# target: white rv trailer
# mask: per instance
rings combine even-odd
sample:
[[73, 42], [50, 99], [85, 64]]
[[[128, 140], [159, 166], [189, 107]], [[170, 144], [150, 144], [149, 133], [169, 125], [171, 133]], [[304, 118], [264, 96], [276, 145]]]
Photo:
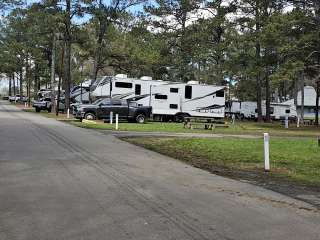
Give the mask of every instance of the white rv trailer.
[[208, 117], [213, 118], [224, 118], [225, 106], [225, 86], [217, 86], [201, 84], [195, 81], [191, 81], [187, 83], [169, 83], [155, 86], [151, 86], [151, 94], [143, 99], [136, 101], [140, 105], [144, 105], [149, 104], [152, 108], [152, 113], [155, 118], [159, 117], [161, 119], [166, 121], [171, 120], [180, 121], [186, 116]]
[[165, 84], [166, 82], [159, 80], [154, 80], [150, 77], [141, 77], [140, 79], [132, 78], [128, 78], [127, 75], [119, 74], [113, 77], [111, 76], [106, 76], [101, 79], [95, 88], [92, 92], [92, 98], [102, 98], [109, 97], [123, 99], [131, 99], [135, 100], [150, 94], [150, 86], [156, 86], [161, 84]]
[[[232, 101], [229, 105], [229, 109], [227, 110], [229, 114], [234, 114], [240, 118], [255, 119], [257, 118], [257, 102], [249, 101], [243, 101], [245, 102], [237, 101]], [[290, 104], [284, 103], [270, 103], [270, 108], [271, 118], [277, 120], [283, 119], [286, 117], [290, 118], [288, 119], [293, 119], [297, 117], [297, 114], [295, 106]], [[262, 116], [265, 117], [266, 115], [266, 105], [264, 100], [262, 103]]]

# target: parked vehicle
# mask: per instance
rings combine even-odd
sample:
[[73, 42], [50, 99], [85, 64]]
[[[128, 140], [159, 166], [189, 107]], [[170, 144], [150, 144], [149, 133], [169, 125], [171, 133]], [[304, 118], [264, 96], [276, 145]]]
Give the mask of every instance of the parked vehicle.
[[28, 100], [29, 99], [25, 96], [21, 96], [18, 94], [14, 96], [9, 96], [9, 101], [12, 102], [27, 102]]
[[[257, 102], [249, 101], [245, 101], [243, 102], [234, 100], [227, 103], [228, 106], [226, 111], [229, 116], [233, 115], [234, 114], [237, 118], [241, 119], [245, 118], [246, 119], [257, 119]], [[290, 119], [295, 119], [297, 116], [296, 106], [286, 103], [270, 103], [270, 115], [272, 119], [277, 120], [285, 119], [287, 117]], [[262, 103], [262, 116], [265, 117], [266, 115], [266, 105], [264, 100]]]
[[114, 112], [113, 113], [114, 118], [117, 113], [119, 117], [119, 120], [123, 120], [134, 121], [138, 123], [145, 123], [150, 116], [152, 108], [150, 107], [141, 107], [131, 103], [126, 100], [105, 98], [105, 99], [98, 100], [92, 104], [81, 104], [77, 106], [74, 106], [73, 113], [76, 118], [81, 120], [84, 119], [88, 120], [103, 119], [110, 119], [110, 112]]
[[50, 113], [52, 109], [52, 105], [51, 98], [45, 98], [38, 100], [34, 100], [33, 103], [33, 107], [34, 107], [36, 112], [40, 112], [42, 110], [48, 111]]
[[3, 95], [2, 100], [9, 100], [9, 96], [4, 96]]
[[[154, 86], [151, 87], [150, 94], [142, 98], [136, 100], [138, 105], [147, 105], [152, 107], [153, 118], [162, 120], [163, 121], [169, 121], [169, 120], [181, 122], [186, 117], [203, 117], [220, 119], [224, 118], [225, 104], [225, 87], [223, 86], [205, 85], [195, 81], [191, 81], [187, 83], [170, 83]], [[133, 98], [128, 100], [134, 100]]]

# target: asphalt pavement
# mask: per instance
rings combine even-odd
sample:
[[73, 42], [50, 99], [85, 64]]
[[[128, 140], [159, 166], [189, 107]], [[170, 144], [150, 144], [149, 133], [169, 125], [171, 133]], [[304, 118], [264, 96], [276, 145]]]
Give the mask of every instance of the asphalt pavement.
[[0, 240], [26, 239], [35, 240], [55, 239], [60, 240], [88, 240], [95, 239], [120, 240], [124, 239], [149, 240], [157, 239], [198, 240], [232, 239], [239, 240], [261, 239], [284, 240], [320, 240], [320, 213], [318, 209], [306, 203], [254, 185], [218, 176], [190, 166], [176, 160], [122, 141], [111, 134], [107, 135], [93, 130], [79, 128], [32, 113], [26, 113], [4, 101], [0, 101]]

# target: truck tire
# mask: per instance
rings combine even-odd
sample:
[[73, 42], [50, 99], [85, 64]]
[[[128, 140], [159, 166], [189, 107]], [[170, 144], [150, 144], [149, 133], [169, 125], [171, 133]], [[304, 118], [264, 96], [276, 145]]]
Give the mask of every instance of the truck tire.
[[35, 110], [38, 114], [41, 110], [40, 108], [36, 107]]
[[48, 113], [51, 113], [52, 110], [51, 107], [47, 109]]
[[94, 113], [90, 112], [86, 113], [85, 112], [84, 119], [89, 120], [96, 120], [96, 117]]
[[139, 113], [135, 118], [136, 122], [140, 124], [142, 124], [146, 122], [146, 115], [142, 113]]

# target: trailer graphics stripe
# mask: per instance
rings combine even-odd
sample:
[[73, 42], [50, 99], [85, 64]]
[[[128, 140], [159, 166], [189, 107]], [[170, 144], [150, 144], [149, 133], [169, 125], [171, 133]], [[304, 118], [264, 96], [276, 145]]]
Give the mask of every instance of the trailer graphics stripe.
[[201, 99], [206, 97], [211, 96], [215, 94], [217, 94], [215, 93], [222, 90], [225, 88], [220, 88], [222, 89], [219, 89], [213, 92], [203, 96], [194, 98], [186, 101], [187, 102], [189, 102]]

